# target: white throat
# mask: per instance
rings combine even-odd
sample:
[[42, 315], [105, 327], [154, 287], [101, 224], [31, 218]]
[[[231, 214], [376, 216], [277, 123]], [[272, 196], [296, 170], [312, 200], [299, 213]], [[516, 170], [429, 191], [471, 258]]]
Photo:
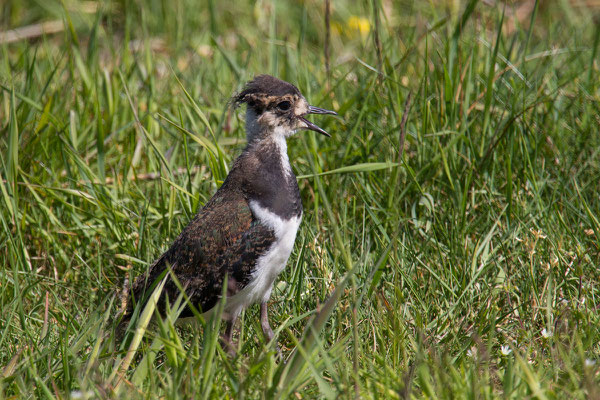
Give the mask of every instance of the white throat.
[[284, 134], [278, 134], [276, 128], [276, 132], [273, 138], [273, 140], [278, 150], [278, 152], [283, 169], [287, 174], [286, 178], [293, 176], [293, 175], [287, 152], [287, 143]]

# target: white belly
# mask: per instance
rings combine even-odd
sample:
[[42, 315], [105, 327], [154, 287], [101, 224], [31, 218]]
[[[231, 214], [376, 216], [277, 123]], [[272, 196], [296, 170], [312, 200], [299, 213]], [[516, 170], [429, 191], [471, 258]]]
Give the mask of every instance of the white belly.
[[251, 201], [250, 206], [251, 210], [256, 218], [263, 224], [274, 230], [276, 240], [266, 253], [259, 257], [256, 267], [251, 280], [248, 285], [239, 292], [226, 300], [225, 312], [227, 319], [235, 319], [242, 310], [255, 303], [260, 302], [265, 302], [269, 299], [274, 281], [284, 268], [292, 251], [298, 228], [301, 221], [301, 216], [295, 217], [289, 220], [284, 220], [275, 214], [260, 206], [257, 202]]

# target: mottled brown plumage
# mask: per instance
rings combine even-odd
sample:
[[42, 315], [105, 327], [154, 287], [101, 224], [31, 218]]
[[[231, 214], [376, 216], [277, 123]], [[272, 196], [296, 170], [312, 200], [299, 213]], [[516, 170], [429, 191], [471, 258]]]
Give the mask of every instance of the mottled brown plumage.
[[[224, 278], [228, 273], [228, 296], [233, 295], [248, 283], [257, 258], [265, 252], [274, 240], [273, 231], [261, 224], [253, 217], [243, 192], [238, 190], [228, 190], [232, 180], [230, 176], [215, 195], [184, 229], [171, 246], [150, 268], [147, 274], [137, 279], [133, 285], [133, 297], [139, 300], [150, 294], [144, 292], [163, 272], [169, 265], [185, 289], [190, 301], [201, 310], [208, 311], [215, 305], [221, 295]], [[179, 289], [171, 279], [167, 279], [161, 299], [173, 301], [179, 296]], [[190, 316], [191, 312], [186, 307], [181, 316]], [[132, 310], [133, 302], [128, 310]], [[159, 306], [164, 308], [164, 303]]]

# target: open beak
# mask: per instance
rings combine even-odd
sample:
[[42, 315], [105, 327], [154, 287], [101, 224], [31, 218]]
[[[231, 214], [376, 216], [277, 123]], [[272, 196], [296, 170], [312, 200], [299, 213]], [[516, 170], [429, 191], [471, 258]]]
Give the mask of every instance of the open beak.
[[[331, 137], [331, 135], [321, 128], [303, 117], [300, 117], [306, 125], [306, 129], [312, 130], [317, 132], [328, 137]], [[338, 115], [336, 112], [312, 106], [310, 106], [306, 115], [311, 114], [323, 114]]]

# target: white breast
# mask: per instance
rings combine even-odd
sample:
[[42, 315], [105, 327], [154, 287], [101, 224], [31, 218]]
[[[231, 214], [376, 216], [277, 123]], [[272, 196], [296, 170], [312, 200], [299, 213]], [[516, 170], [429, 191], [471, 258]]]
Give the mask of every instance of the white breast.
[[282, 272], [292, 251], [297, 232], [301, 221], [301, 216], [294, 217], [289, 220], [284, 220], [267, 209], [262, 207], [255, 201], [251, 201], [249, 205], [251, 210], [256, 218], [263, 224], [274, 230], [276, 240], [266, 253], [259, 257], [252, 279], [248, 285], [238, 293], [226, 301], [226, 312], [231, 319], [235, 319], [242, 310], [255, 303], [267, 301], [270, 297], [272, 286], [277, 276]]

